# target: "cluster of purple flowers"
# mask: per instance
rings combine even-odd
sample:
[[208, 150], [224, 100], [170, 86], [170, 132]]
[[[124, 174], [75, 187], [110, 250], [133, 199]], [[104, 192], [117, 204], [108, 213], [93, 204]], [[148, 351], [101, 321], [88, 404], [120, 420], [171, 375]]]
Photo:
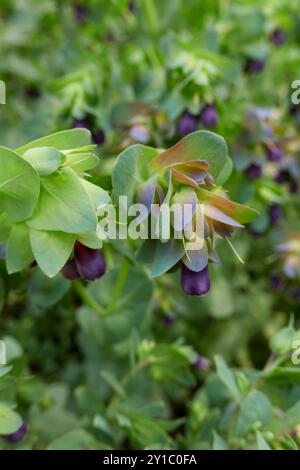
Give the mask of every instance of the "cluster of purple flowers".
[[194, 115], [187, 111], [183, 112], [179, 120], [177, 128], [179, 135], [184, 136], [195, 131], [200, 123], [204, 128], [211, 129], [217, 127], [219, 118], [217, 109], [214, 104], [206, 104], [198, 115]]

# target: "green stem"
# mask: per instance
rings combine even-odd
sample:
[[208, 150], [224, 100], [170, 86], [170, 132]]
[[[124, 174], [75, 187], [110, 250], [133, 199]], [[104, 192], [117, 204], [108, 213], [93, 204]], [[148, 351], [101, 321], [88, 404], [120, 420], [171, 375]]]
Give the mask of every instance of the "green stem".
[[104, 316], [107, 315], [107, 311], [93, 298], [81, 281], [75, 280], [77, 281], [73, 281], [73, 285], [74, 289], [77, 293], [85, 305], [91, 309], [100, 316]]

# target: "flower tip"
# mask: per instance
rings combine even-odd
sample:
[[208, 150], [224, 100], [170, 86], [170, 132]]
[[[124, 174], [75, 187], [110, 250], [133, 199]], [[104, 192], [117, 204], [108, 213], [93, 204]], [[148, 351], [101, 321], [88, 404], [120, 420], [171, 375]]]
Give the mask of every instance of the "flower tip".
[[182, 289], [187, 295], [192, 296], [203, 296], [207, 294], [210, 289], [210, 278], [208, 269], [207, 265], [202, 271], [196, 272], [192, 271], [186, 266], [182, 262], [181, 281]]

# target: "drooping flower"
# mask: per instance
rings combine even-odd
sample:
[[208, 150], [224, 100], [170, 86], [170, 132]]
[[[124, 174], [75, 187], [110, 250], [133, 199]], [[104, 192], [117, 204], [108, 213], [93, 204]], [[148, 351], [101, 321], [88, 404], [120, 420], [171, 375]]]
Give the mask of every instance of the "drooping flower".
[[5, 440], [10, 443], [16, 443], [21, 441], [24, 437], [28, 431], [28, 425], [24, 420], [23, 422], [19, 429], [15, 432], [11, 434], [5, 436]]
[[244, 67], [244, 70], [246, 74], [254, 74], [262, 72], [265, 67], [265, 63], [263, 60], [257, 59], [249, 59], [246, 63]]
[[185, 111], [181, 116], [178, 123], [177, 128], [179, 135], [183, 136], [187, 135], [192, 132], [194, 132], [197, 128], [197, 117], [191, 114], [187, 111]]
[[95, 144], [100, 145], [104, 144], [105, 140], [105, 134], [103, 130], [101, 129], [99, 129], [95, 131], [92, 131], [92, 137]]
[[81, 278], [87, 281], [93, 281], [101, 277], [105, 274], [106, 270], [106, 264], [100, 250], [90, 248], [84, 245], [79, 242], [76, 242], [74, 250], [74, 258], [68, 261], [62, 270], [63, 275], [68, 279], [72, 280], [76, 279]]
[[278, 162], [282, 160], [283, 156], [283, 150], [276, 144], [272, 142], [267, 142], [269, 143], [265, 143], [265, 149], [266, 155], [269, 161], [276, 162]]
[[89, 118], [90, 117], [84, 117], [79, 119], [75, 118], [73, 121], [72, 127], [75, 128], [85, 128], [90, 129], [91, 127], [91, 122]]
[[191, 365], [196, 369], [205, 371], [209, 370], [211, 365], [211, 361], [205, 357], [200, 355], [198, 355], [196, 361]]
[[128, 11], [132, 12], [130, 13], [135, 13], [137, 8], [136, 1], [132, 0], [130, 2], [129, 0], [128, 7]]
[[200, 114], [200, 120], [202, 124], [205, 128], [215, 128], [218, 124], [218, 113], [216, 107], [212, 104], [206, 104], [202, 110]]
[[277, 274], [278, 275], [274, 274], [271, 277], [271, 286], [273, 290], [278, 291], [282, 291], [284, 287], [284, 280]]
[[176, 322], [176, 317], [172, 314], [169, 313], [169, 314], [164, 315], [163, 319], [165, 324], [165, 325], [170, 327], [174, 325]]
[[207, 266], [202, 270], [198, 272], [192, 271], [186, 266], [182, 263], [181, 279], [181, 283], [183, 291], [188, 295], [193, 296], [202, 296], [208, 293], [210, 286], [210, 278], [208, 268]]
[[289, 191], [291, 194], [295, 194], [298, 192], [299, 188], [299, 184], [297, 179], [298, 175], [294, 174], [294, 173], [290, 168], [286, 167], [287, 168], [281, 168], [278, 172], [274, 179], [277, 183], [282, 184], [287, 184], [288, 186]]
[[283, 216], [282, 208], [281, 208], [279, 204], [274, 204], [271, 204], [269, 208], [269, 214], [270, 224], [271, 226], [275, 226]]
[[248, 168], [246, 168], [245, 172], [249, 179], [253, 180], [258, 179], [262, 176], [263, 170], [261, 165], [257, 163], [251, 163]]
[[280, 46], [284, 44], [285, 42], [285, 36], [283, 30], [279, 28], [276, 28], [271, 32], [270, 37], [271, 42], [276, 46]]
[[79, 279], [80, 278], [80, 274], [77, 268], [76, 262], [74, 258], [72, 259], [67, 261], [67, 262], [63, 268], [62, 269], [62, 273], [66, 279], [71, 280]]
[[81, 2], [77, 1], [74, 8], [76, 21], [80, 24], [84, 22], [86, 18], [87, 13], [87, 9], [85, 5]]

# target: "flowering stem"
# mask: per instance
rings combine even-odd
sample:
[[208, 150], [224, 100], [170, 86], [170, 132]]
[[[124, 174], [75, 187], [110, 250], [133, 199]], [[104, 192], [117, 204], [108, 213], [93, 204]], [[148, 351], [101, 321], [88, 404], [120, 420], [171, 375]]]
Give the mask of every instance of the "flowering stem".
[[81, 281], [75, 280], [77, 281], [73, 281], [73, 286], [75, 290], [85, 305], [91, 309], [100, 316], [106, 316], [108, 313], [91, 295]]

